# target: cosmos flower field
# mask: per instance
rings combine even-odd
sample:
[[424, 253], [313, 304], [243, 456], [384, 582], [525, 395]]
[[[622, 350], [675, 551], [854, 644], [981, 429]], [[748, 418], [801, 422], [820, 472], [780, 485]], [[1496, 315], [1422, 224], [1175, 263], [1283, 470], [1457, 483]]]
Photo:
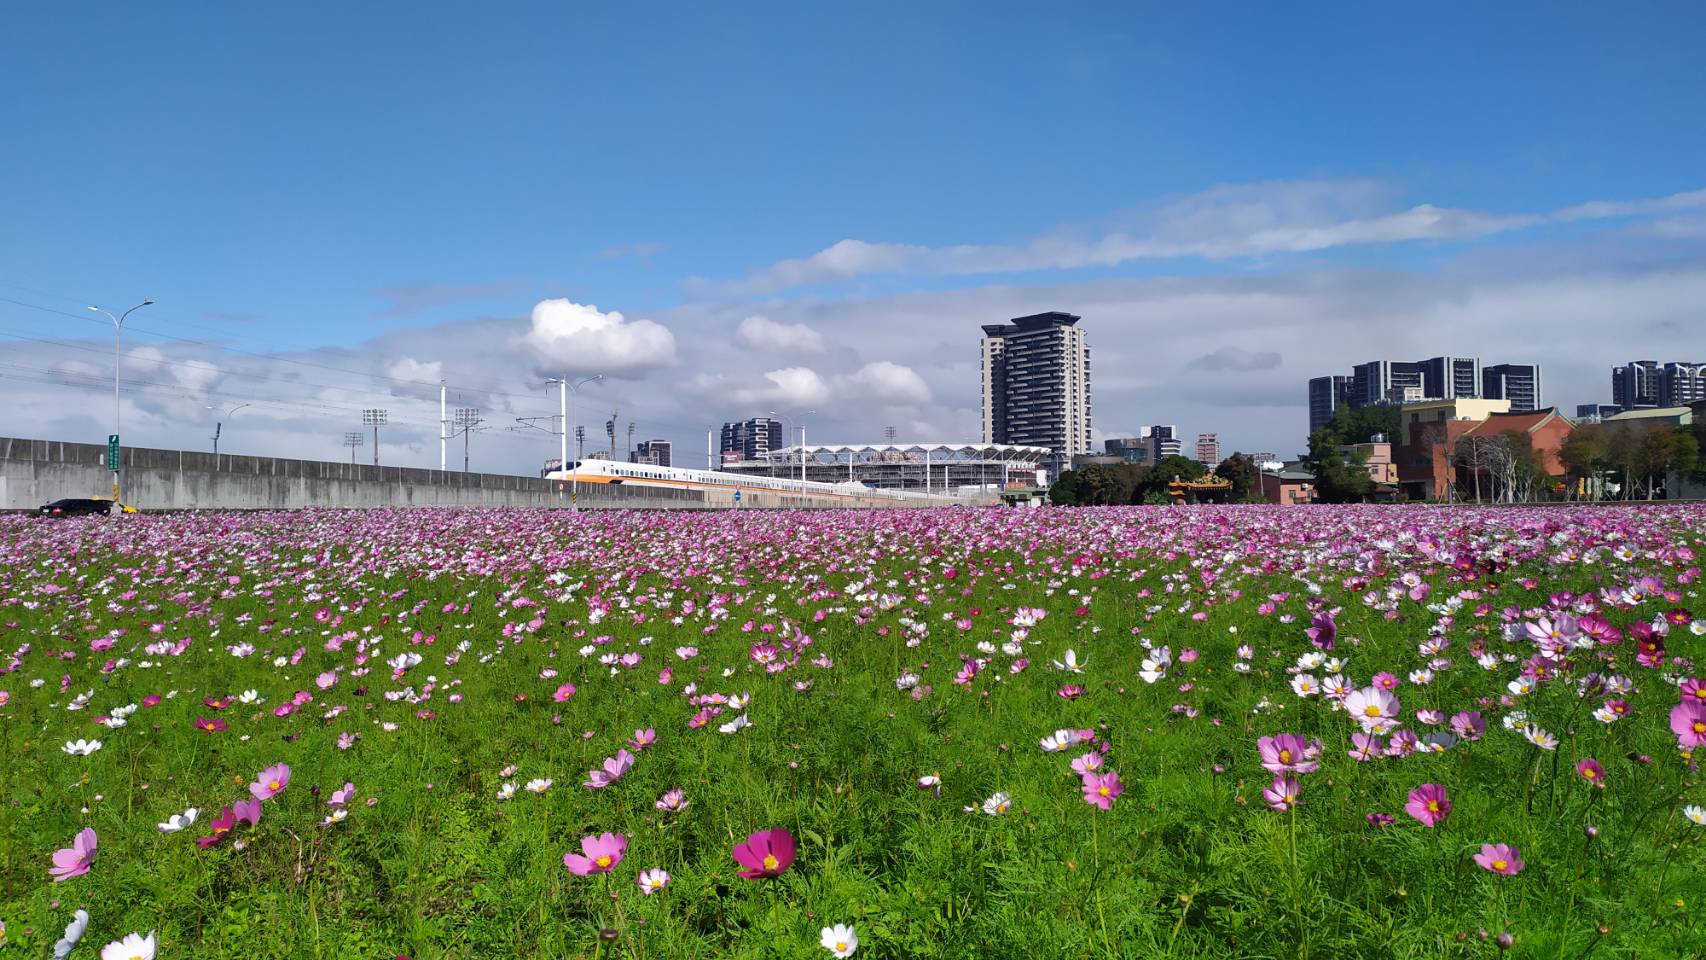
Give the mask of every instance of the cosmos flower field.
[[1246, 507], [674, 514], [456, 510], [168, 515], [52, 522], [0, 517], [0, 956], [337, 957], [1686, 957], [1706, 955], [1706, 792], [1697, 765], [1706, 736], [1706, 609], [1700, 579], [1706, 507], [1585, 508]]

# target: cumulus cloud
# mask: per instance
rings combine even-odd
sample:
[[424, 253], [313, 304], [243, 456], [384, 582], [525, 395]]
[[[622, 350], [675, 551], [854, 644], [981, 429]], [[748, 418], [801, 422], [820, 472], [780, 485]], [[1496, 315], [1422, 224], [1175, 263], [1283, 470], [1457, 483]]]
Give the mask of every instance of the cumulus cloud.
[[1274, 369], [1280, 365], [1281, 355], [1275, 351], [1248, 351], [1235, 347], [1228, 346], [1197, 357], [1187, 363], [1186, 368], [1207, 371], [1253, 371]]
[[912, 368], [888, 361], [876, 361], [865, 365], [852, 374], [837, 378], [838, 392], [847, 400], [893, 406], [923, 405], [932, 402], [932, 393], [926, 381]]
[[1387, 191], [1370, 180], [1280, 182], [1216, 187], [1158, 207], [1138, 231], [1116, 231], [1088, 238], [1057, 232], [1017, 245], [968, 244], [938, 247], [846, 239], [807, 257], [783, 260], [720, 288], [725, 295], [748, 296], [878, 274], [967, 275], [1109, 267], [1133, 261], [1192, 257], [1222, 260], [1424, 240], [1471, 240], [1548, 224], [1663, 214], [1706, 208], [1706, 189], [1630, 201], [1592, 201], [1542, 213], [1498, 213], [1424, 203], [1397, 210], [1382, 206]]
[[616, 377], [636, 377], [649, 370], [673, 364], [676, 360], [674, 336], [668, 328], [647, 319], [630, 320], [618, 311], [602, 312], [595, 306], [579, 304], [566, 299], [547, 299], [536, 304], [531, 313], [531, 328], [523, 339], [525, 347], [536, 354], [534, 366], [539, 369], [575, 373], [599, 373]]
[[805, 324], [778, 323], [761, 314], [743, 318], [736, 332], [736, 342], [754, 350], [802, 353], [821, 353], [825, 348], [824, 339], [820, 333]]

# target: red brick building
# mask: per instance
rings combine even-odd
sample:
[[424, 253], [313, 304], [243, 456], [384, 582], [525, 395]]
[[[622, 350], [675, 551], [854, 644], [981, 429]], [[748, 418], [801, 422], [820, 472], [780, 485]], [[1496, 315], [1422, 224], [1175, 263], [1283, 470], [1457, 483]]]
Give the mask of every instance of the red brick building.
[[1559, 455], [1563, 442], [1574, 432], [1575, 424], [1552, 407], [1536, 411], [1493, 413], [1480, 420], [1443, 420], [1415, 424], [1407, 433], [1405, 443], [1396, 449], [1394, 456], [1398, 466], [1399, 481], [1408, 497], [1413, 500], [1442, 499], [1462, 470], [1452, 456], [1466, 437], [1496, 437], [1515, 430], [1526, 435], [1543, 471], [1550, 477], [1561, 477], [1565, 471]]

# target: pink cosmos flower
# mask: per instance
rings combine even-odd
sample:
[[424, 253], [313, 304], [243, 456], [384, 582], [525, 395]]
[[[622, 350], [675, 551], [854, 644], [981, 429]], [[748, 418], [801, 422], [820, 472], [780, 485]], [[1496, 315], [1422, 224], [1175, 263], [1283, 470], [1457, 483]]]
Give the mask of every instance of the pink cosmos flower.
[[355, 792], [353, 782], [346, 782], [342, 787], [332, 793], [327, 801], [327, 805], [334, 808], [346, 806]]
[[220, 844], [230, 832], [234, 829], [236, 822], [234, 807], [225, 807], [213, 819], [210, 825], [213, 832], [209, 836], [198, 838], [195, 843], [204, 850]]
[[1312, 743], [1297, 734], [1283, 733], [1275, 736], [1258, 738], [1258, 748], [1263, 768], [1272, 773], [1308, 773], [1319, 769], [1318, 759], [1322, 748], [1318, 740]]
[[1452, 716], [1450, 722], [1453, 730], [1461, 739], [1471, 741], [1479, 740], [1486, 730], [1486, 723], [1479, 711], [1463, 711]]
[[1437, 826], [1452, 809], [1444, 787], [1436, 784], [1423, 784], [1409, 794], [1405, 809], [1408, 814], [1430, 828]]
[[249, 791], [256, 800], [265, 800], [277, 795], [289, 784], [291, 771], [287, 764], [279, 763], [265, 769], [258, 776], [256, 781], [250, 785]]
[[229, 726], [228, 722], [221, 718], [216, 717], [211, 719], [199, 716], [194, 723], [195, 728], [208, 733], [214, 733], [226, 730]]
[[1117, 773], [1111, 771], [1105, 774], [1089, 772], [1082, 775], [1081, 780], [1084, 799], [1088, 803], [1105, 811], [1111, 809], [1112, 801], [1122, 793], [1124, 788]]
[[581, 840], [582, 853], [566, 852], [563, 858], [564, 864], [573, 875], [580, 876], [610, 872], [624, 857], [628, 841], [627, 836], [608, 833], [595, 836], [588, 835]]
[[1670, 726], [1678, 738], [1679, 746], [1687, 748], [1706, 745], [1706, 704], [1699, 701], [1682, 702], [1670, 712]]
[[752, 833], [745, 842], [735, 846], [732, 851], [733, 858], [742, 866], [748, 868], [739, 872], [741, 876], [748, 879], [759, 879], [779, 876], [789, 868], [795, 858], [796, 848], [795, 838], [786, 830], [780, 827]]
[[656, 744], [657, 736], [655, 728], [644, 728], [636, 731], [628, 743], [634, 750], [643, 750]]
[[1591, 757], [1580, 760], [1575, 768], [1577, 774], [1597, 788], [1605, 788], [1605, 771], [1602, 765]]
[[575, 685], [571, 683], [564, 683], [557, 688], [553, 695], [554, 701], [559, 703], [567, 701], [575, 694], [577, 689]]
[[635, 757], [625, 749], [619, 749], [617, 755], [604, 761], [603, 768], [589, 771], [589, 779], [583, 785], [587, 787], [597, 789], [606, 787], [618, 781], [632, 766]]
[[1492, 872], [1506, 876], [1518, 874], [1525, 866], [1518, 849], [1502, 844], [1484, 844], [1479, 853], [1473, 858], [1478, 865]]
[[1262, 796], [1272, 809], [1283, 812], [1291, 809], [1300, 803], [1300, 782], [1296, 777], [1280, 775], [1275, 777], [1270, 786], [1263, 789]]
[[1105, 761], [1105, 755], [1099, 752], [1093, 751], [1081, 755], [1072, 761], [1071, 765], [1073, 772], [1081, 776], [1100, 771]]
[[681, 788], [674, 788], [664, 793], [654, 805], [656, 809], [665, 812], [675, 813], [683, 811], [689, 806], [691, 801], [686, 800], [684, 792]]
[[72, 846], [58, 850], [52, 856], [53, 866], [48, 870], [54, 881], [59, 882], [87, 873], [96, 854], [98, 843], [97, 834], [93, 828], [85, 828], [74, 837]]
[[245, 801], [240, 801], [232, 805], [231, 810], [236, 820], [242, 820], [247, 822], [252, 826], [258, 825], [261, 813], [261, 801], [258, 797]]
[[1358, 732], [1352, 734], [1353, 749], [1346, 752], [1351, 759], [1361, 762], [1370, 761], [1383, 754], [1384, 748], [1380, 738], [1372, 734]]
[[1389, 672], [1382, 672], [1375, 675], [1372, 679], [1373, 685], [1381, 690], [1389, 692], [1397, 688], [1400, 682], [1397, 676]]

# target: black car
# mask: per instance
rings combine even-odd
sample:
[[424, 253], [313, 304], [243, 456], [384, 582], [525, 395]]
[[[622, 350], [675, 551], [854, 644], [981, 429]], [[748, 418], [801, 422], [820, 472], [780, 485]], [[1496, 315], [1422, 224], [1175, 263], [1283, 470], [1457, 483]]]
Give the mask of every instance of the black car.
[[[44, 505], [39, 508], [39, 515], [51, 517], [106, 515], [112, 512], [113, 501], [109, 498], [64, 498]], [[121, 512], [134, 513], [136, 508], [121, 504]]]

